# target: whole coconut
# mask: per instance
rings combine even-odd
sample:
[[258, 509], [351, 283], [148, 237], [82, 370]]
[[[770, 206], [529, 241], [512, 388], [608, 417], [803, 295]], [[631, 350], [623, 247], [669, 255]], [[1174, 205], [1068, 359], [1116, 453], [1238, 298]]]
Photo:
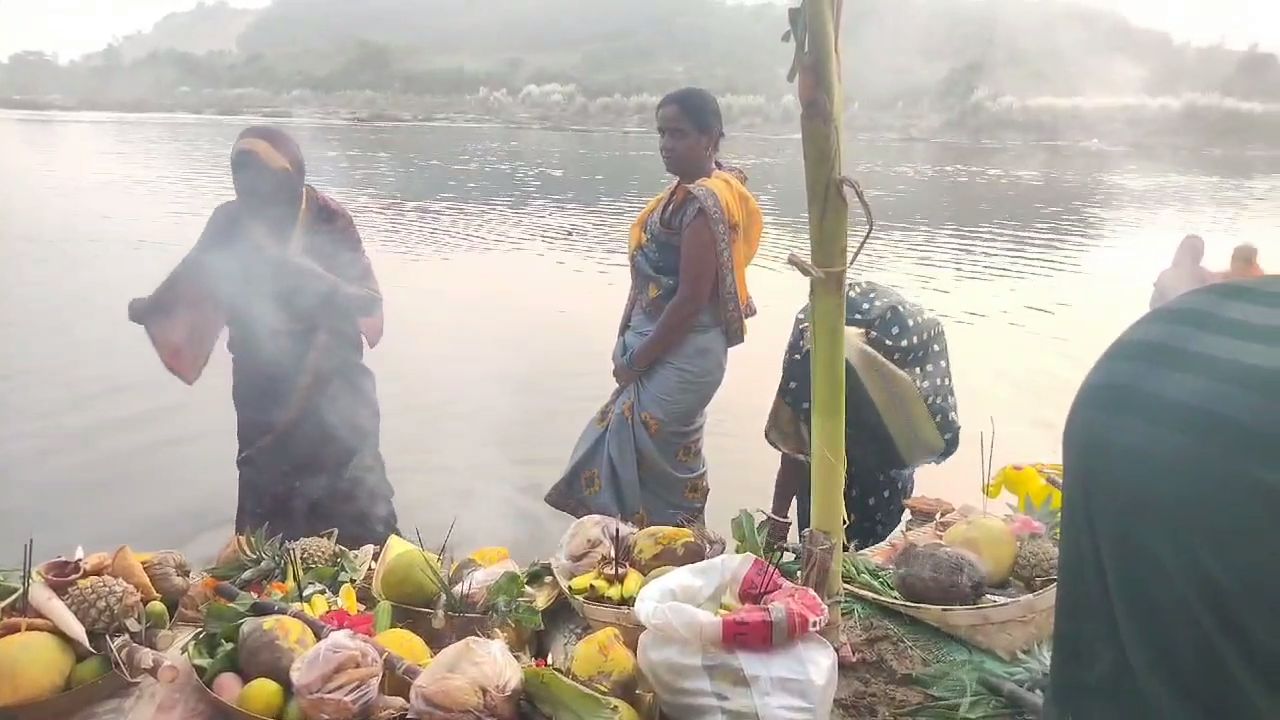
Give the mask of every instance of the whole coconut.
[[974, 605], [984, 594], [986, 585], [984, 568], [972, 553], [939, 543], [920, 545], [909, 542], [895, 558], [894, 587], [905, 600], [917, 603], [944, 606]]
[[245, 679], [267, 678], [286, 686], [290, 683], [289, 671], [294, 660], [316, 644], [316, 637], [305, 624], [295, 618], [283, 614], [247, 619], [240, 628], [237, 646], [238, 663]]
[[397, 604], [418, 608], [429, 608], [442, 591], [439, 581], [443, 579], [442, 567], [439, 560], [433, 555], [418, 548], [412, 548], [399, 553], [392, 557], [379, 577], [379, 591], [382, 598]]

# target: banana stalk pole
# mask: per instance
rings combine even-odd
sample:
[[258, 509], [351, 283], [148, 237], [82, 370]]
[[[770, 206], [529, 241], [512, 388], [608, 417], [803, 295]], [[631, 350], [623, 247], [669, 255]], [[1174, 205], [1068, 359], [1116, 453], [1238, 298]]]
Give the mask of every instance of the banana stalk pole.
[[845, 518], [844, 487], [846, 476], [845, 430], [845, 359], [844, 344], [848, 215], [848, 204], [843, 190], [840, 130], [842, 101], [838, 39], [842, 0], [803, 0], [801, 6], [791, 10], [791, 36], [797, 45], [792, 77], [796, 79], [800, 108], [812, 265], [807, 273], [811, 278], [811, 461], [811, 525], [833, 542], [832, 562], [823, 593], [831, 610], [830, 638], [838, 638], [840, 623], [839, 601], [842, 593], [841, 573]]

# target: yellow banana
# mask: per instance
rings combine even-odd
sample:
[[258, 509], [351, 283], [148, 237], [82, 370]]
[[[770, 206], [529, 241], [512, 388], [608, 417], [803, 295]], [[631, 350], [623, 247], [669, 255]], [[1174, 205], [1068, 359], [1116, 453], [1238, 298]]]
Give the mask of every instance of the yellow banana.
[[351, 615], [355, 615], [359, 613], [360, 609], [355, 588], [349, 583], [344, 583], [340, 588], [338, 594], [339, 604], [341, 608]]
[[329, 603], [324, 595], [320, 594], [316, 594], [310, 599], [308, 603], [310, 614], [316, 617], [321, 617], [330, 611]]
[[598, 571], [592, 571], [580, 575], [572, 579], [568, 585], [570, 592], [577, 595], [585, 594], [590, 589], [593, 582], [600, 577]]
[[597, 577], [590, 582], [588, 595], [596, 597], [604, 597], [610, 587], [610, 583], [601, 577]]
[[622, 583], [622, 596], [623, 600], [633, 600], [639, 592], [645, 581], [645, 577], [635, 569], [629, 569]]
[[603, 595], [604, 599], [615, 604], [619, 604], [622, 602], [623, 594], [623, 587], [622, 583], [613, 583], [608, 588]]

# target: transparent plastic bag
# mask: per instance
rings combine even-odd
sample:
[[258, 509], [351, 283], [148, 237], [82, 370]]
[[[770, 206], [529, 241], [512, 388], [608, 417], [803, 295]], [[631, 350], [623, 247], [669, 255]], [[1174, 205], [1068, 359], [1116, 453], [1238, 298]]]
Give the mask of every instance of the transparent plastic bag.
[[643, 587], [635, 602], [635, 615], [646, 628], [640, 639], [637, 653], [640, 669], [653, 688], [664, 713], [685, 720], [829, 720], [837, 683], [837, 656], [832, 646], [815, 633], [827, 623], [825, 607], [813, 592], [788, 582], [767, 569], [767, 564], [753, 555], [724, 555], [674, 570]]
[[347, 630], [333, 632], [295, 660], [290, 670], [290, 678], [298, 704], [310, 720], [352, 720], [363, 717], [371, 710], [378, 698], [383, 671], [381, 656], [371, 643]]
[[477, 568], [466, 573], [458, 583], [452, 588], [452, 592], [473, 608], [482, 608], [487, 602], [489, 588], [508, 572], [521, 572], [521, 567], [512, 560], [508, 559], [487, 567]]
[[521, 667], [504, 642], [470, 636], [442, 650], [423, 671], [411, 687], [409, 717], [421, 720], [516, 720], [523, 681]]
[[566, 531], [562, 538], [555, 556], [552, 560], [553, 569], [557, 576], [565, 581], [597, 568], [602, 559], [616, 557], [630, 542], [637, 528], [615, 518], [601, 515], [588, 515], [574, 521]]

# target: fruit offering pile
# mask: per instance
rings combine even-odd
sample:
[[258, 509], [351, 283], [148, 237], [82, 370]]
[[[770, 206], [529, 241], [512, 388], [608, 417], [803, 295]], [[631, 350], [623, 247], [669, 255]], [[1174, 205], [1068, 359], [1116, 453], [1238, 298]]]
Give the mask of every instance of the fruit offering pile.
[[140, 644], [159, 639], [159, 633], [169, 628], [171, 616], [187, 596], [191, 586], [191, 570], [180, 552], [136, 553], [126, 545], [111, 553], [86, 554], [79, 550], [72, 559], [59, 557], [35, 566], [30, 560], [30, 547], [24, 550], [24, 569], [0, 578], [0, 708], [26, 706], [92, 683], [113, 671], [107, 637], [127, 636]]
[[[354, 616], [341, 609], [329, 611], [317, 619], [335, 629], [327, 638], [343, 638], [349, 649], [334, 661], [334, 647], [327, 647], [307, 623], [290, 615], [281, 614], [252, 617], [246, 611], [257, 599], [247, 594], [233, 603], [214, 603], [207, 608], [204, 630], [186, 649], [188, 658], [203, 683], [220, 700], [252, 715], [273, 720], [306, 720], [308, 699], [315, 704], [331, 701], [331, 696], [346, 684], [382, 676], [380, 656], [373, 650], [372, 660], [361, 661], [349, 648], [374, 647], [354, 638], [370, 634], [380, 647], [421, 668], [433, 658], [424, 640], [410, 632], [389, 627], [389, 606], [384, 613], [363, 613]], [[364, 691], [359, 713], [353, 710], [352, 719], [372, 717], [375, 707], [387, 717], [397, 717], [408, 705]], [[295, 685], [296, 667], [305, 662], [330, 670], [310, 673], [310, 696], [303, 695]], [[351, 618], [370, 617], [367, 633], [362, 628], [350, 629]], [[330, 666], [313, 658], [318, 653], [326, 656]], [[384, 619], [382, 628], [373, 623], [379, 614]], [[330, 714], [326, 718], [341, 720], [342, 715]]]
[[1057, 581], [1059, 509], [1047, 504], [1025, 506], [1006, 517], [999, 517], [971, 508], [963, 508], [912, 533], [910, 539], [894, 542], [870, 556], [846, 556], [844, 579], [847, 584], [878, 595], [910, 602], [942, 606], [964, 606], [984, 603], [987, 596], [1017, 597], [1038, 591]]
[[610, 605], [631, 606], [642, 586], [676, 568], [705, 560], [708, 554], [707, 545], [697, 533], [689, 528], [666, 526], [652, 526], [639, 530], [614, 518], [592, 514], [575, 521], [562, 539], [558, 556], [553, 562], [557, 575], [567, 580], [566, 587], [573, 594], [587, 601]]
[[552, 582], [552, 592], [547, 594], [543, 576], [548, 574], [537, 566], [522, 569], [512, 558], [506, 547], [487, 547], [476, 550], [456, 562], [451, 561], [446, 546], [439, 555], [392, 534], [380, 551], [372, 579], [372, 594], [377, 599], [420, 611], [439, 612], [440, 624], [447, 624], [451, 615], [488, 616], [492, 627], [535, 631], [542, 628], [541, 611], [554, 600], [556, 593]]

